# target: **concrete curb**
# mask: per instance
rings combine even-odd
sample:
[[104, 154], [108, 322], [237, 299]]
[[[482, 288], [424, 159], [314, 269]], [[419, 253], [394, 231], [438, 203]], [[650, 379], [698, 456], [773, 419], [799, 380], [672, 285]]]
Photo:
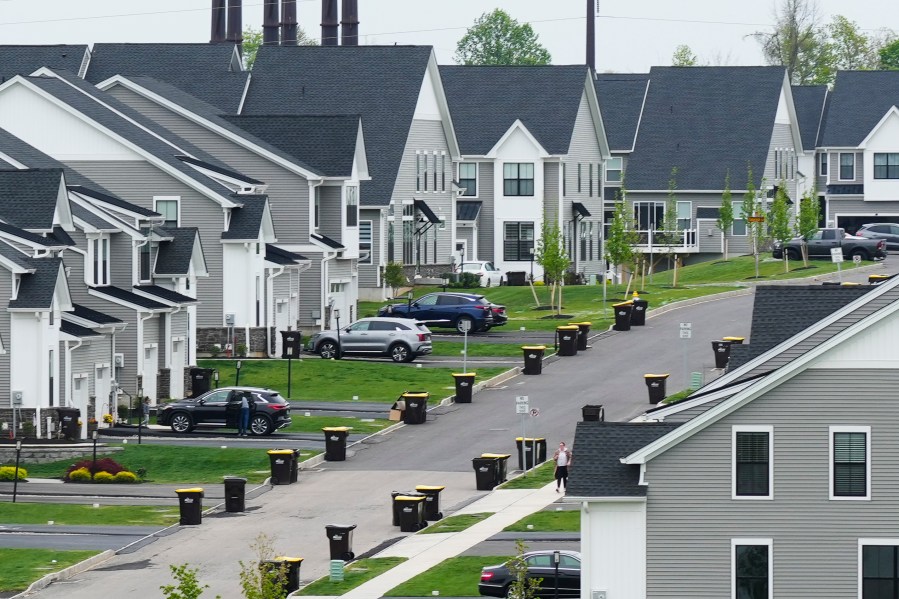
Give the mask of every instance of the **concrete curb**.
[[11, 599], [21, 598], [45, 588], [53, 582], [60, 580], [65, 580], [90, 569], [101, 563], [107, 561], [116, 555], [116, 552], [112, 550], [106, 550], [99, 554], [62, 570], [45, 576], [34, 582], [23, 592], [13, 596]]

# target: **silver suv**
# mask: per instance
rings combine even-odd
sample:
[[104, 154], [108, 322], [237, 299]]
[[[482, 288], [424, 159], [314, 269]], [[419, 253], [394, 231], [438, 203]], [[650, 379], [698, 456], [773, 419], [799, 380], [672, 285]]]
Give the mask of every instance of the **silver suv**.
[[431, 331], [423, 324], [409, 319], [386, 317], [371, 317], [362, 319], [340, 330], [327, 330], [314, 334], [306, 348], [326, 359], [337, 358], [344, 354], [389, 356], [394, 362], [410, 362], [420, 355], [426, 355], [432, 353]]

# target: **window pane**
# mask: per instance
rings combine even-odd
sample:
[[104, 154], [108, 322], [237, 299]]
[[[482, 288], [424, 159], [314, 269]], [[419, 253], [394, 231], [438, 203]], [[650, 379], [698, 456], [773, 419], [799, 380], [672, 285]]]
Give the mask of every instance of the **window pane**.
[[508, 179], [513, 178], [518, 178], [518, 164], [512, 163], [505, 163], [504, 166], [504, 178]]
[[835, 496], [859, 496], [863, 497], [867, 495], [867, 473], [866, 456], [867, 434], [862, 432], [853, 433], [834, 433], [834, 472], [833, 491]]
[[735, 594], [738, 599], [768, 599], [768, 547], [763, 545], [746, 545], [735, 547], [735, 581], [736, 585]]
[[769, 434], [765, 432], [737, 432], [736, 437], [736, 494], [743, 496], [769, 496]]

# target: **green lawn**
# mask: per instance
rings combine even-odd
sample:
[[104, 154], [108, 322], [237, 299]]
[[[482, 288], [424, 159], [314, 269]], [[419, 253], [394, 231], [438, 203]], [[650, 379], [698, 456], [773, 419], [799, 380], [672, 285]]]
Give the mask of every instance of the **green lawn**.
[[[498, 343], [490, 343], [481, 341], [477, 336], [473, 336], [469, 339], [468, 350], [468, 357], [507, 357], [522, 358], [523, 354], [520, 344]], [[433, 356], [462, 358], [463, 342], [458, 342], [438, 340], [433, 342]], [[546, 355], [554, 353], [550, 346], [547, 350]]]
[[331, 582], [328, 577], [321, 578], [303, 588], [298, 594], [310, 596], [337, 596], [342, 595], [373, 578], [403, 562], [407, 559], [395, 556], [386, 558], [375, 558], [363, 559], [352, 563], [344, 570], [344, 580], [339, 582]]
[[51, 520], [57, 525], [155, 526], [166, 526], [177, 521], [179, 517], [179, 509], [175, 506], [103, 506], [96, 508], [88, 505], [35, 503], [0, 503], [0, 522], [7, 524], [45, 524]]
[[[728, 261], [718, 260], [710, 261], [678, 269], [678, 284], [689, 285], [723, 283], [743, 283], [755, 280], [755, 263], [751, 256], [731, 257]], [[837, 271], [837, 265], [827, 260], [811, 260], [808, 268], [804, 268], [802, 261], [790, 261], [790, 273], [785, 272], [784, 261], [771, 258], [769, 254], [763, 254], [760, 258], [759, 273], [763, 280], [778, 280], [813, 277]], [[672, 271], [666, 271], [653, 276], [653, 283], [659, 285], [671, 285]], [[850, 271], [855, 268], [851, 261], [842, 265], [843, 271]], [[862, 265], [870, 265], [874, 262], [863, 262]]]
[[321, 433], [323, 427], [351, 427], [350, 434], [374, 434], [395, 423], [385, 419], [375, 419], [371, 421], [364, 421], [355, 417], [304, 416], [303, 410], [295, 409], [291, 413], [292, 422], [290, 426], [280, 429], [279, 432], [311, 433]]
[[0, 592], [22, 591], [27, 588], [30, 584], [48, 574], [62, 570], [99, 553], [98, 551], [61, 551], [46, 549], [16, 549], [0, 548]]
[[451, 516], [431, 524], [420, 533], [424, 534], [458, 532], [466, 529], [490, 517], [494, 513], [484, 512], [486, 513], [464, 514]]
[[533, 470], [528, 472], [527, 475], [521, 475], [516, 478], [510, 480], [499, 487], [503, 489], [534, 489], [542, 487], [554, 480], [554, 466], [551, 460], [539, 465]]
[[[291, 399], [298, 400], [331, 401], [351, 401], [355, 395], [359, 401], [393, 403], [403, 391], [428, 391], [435, 402], [454, 393], [453, 379], [450, 375], [456, 369], [444, 368], [418, 368], [414, 365], [338, 360], [324, 360], [316, 356], [310, 356], [301, 361], [293, 360], [292, 372]], [[273, 388], [287, 396], [287, 360], [267, 360], [243, 359], [240, 380], [240, 384]], [[199, 360], [199, 367], [219, 369], [221, 386], [235, 384], [235, 360]], [[502, 368], [484, 368], [478, 370], [479, 380], [484, 380], [506, 371]]]
[[[505, 528], [504, 531], [509, 532], [580, 532], [580, 512], [577, 510], [553, 510], [536, 512]], [[529, 524], [533, 528], [528, 528]]]
[[434, 591], [438, 591], [440, 596], [465, 597], [474, 597], [479, 596], [477, 588], [482, 567], [500, 564], [509, 560], [511, 556], [458, 556], [446, 560], [440, 564], [402, 584], [390, 590], [385, 596], [400, 597], [432, 597]]

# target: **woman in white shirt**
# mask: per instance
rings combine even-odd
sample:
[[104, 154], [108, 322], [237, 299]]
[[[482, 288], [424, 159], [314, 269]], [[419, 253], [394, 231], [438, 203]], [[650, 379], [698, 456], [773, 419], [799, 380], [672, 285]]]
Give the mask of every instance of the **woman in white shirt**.
[[555, 452], [553, 458], [555, 465], [556, 492], [560, 492], [560, 486], [563, 485], [567, 490], [568, 469], [572, 461], [572, 452], [566, 446], [564, 442], [560, 442], [559, 447]]

